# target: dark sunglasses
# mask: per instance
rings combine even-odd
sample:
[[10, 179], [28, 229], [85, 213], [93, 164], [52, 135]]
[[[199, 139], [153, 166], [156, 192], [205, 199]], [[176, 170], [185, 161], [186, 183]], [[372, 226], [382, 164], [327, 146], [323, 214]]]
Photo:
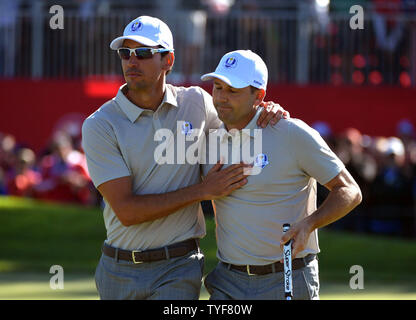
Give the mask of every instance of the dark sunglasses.
[[138, 48], [121, 48], [117, 49], [118, 54], [122, 60], [128, 60], [133, 52], [137, 58], [141, 60], [145, 59], [149, 59], [152, 58], [155, 53], [168, 52], [172, 50], [167, 49], [163, 49], [147, 48], [142, 47]]

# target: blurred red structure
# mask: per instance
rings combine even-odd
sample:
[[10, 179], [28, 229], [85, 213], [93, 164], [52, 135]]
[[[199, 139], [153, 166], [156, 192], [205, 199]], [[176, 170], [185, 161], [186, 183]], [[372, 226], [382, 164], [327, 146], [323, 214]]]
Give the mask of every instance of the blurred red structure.
[[[334, 132], [338, 133], [348, 127], [355, 127], [365, 134], [377, 136], [389, 136], [395, 134], [396, 126], [400, 119], [407, 118], [416, 124], [416, 89], [410, 88], [371, 86], [336, 86], [310, 85], [302, 87], [291, 85], [276, 85], [270, 84], [268, 88], [266, 100], [274, 100], [290, 111], [292, 117], [299, 118], [310, 124], [319, 120], [329, 122]], [[56, 123], [63, 117], [69, 113], [79, 113], [86, 117], [108, 100], [116, 95], [118, 87], [123, 83], [121, 79], [114, 79], [110, 81], [98, 80], [69, 81], [65, 80], [56, 81], [46, 80], [37, 81], [27, 80], [7, 80], [0, 81], [0, 96], [3, 114], [0, 118], [0, 131], [9, 133], [14, 135], [18, 141], [25, 143], [37, 152], [48, 143]], [[211, 93], [211, 85], [203, 83], [203, 88]]]

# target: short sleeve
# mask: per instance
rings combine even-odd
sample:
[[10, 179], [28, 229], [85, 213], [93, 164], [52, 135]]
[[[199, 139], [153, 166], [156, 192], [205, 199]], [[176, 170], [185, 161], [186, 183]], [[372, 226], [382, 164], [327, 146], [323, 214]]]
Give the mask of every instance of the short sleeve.
[[292, 149], [298, 164], [305, 173], [311, 177], [315, 178], [320, 184], [324, 185], [327, 183], [340, 173], [345, 167], [342, 162], [329, 147], [317, 131], [310, 127], [302, 121], [294, 118], [290, 123], [289, 126], [290, 148]]
[[114, 179], [132, 175], [124, 160], [121, 153], [114, 133], [109, 125], [105, 126], [105, 121], [93, 117], [89, 117], [84, 122], [82, 128], [82, 146], [86, 155], [87, 165], [90, 176], [95, 187], [97, 187], [103, 183]]

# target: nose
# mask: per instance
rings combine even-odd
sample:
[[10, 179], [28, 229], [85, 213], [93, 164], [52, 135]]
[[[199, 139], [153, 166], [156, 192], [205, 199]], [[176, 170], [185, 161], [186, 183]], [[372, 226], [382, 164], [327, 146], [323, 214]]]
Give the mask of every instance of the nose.
[[139, 60], [134, 53], [132, 53], [129, 58], [128, 60], [128, 64], [131, 65], [137, 65], [139, 62]]
[[223, 102], [224, 103], [228, 101], [228, 97], [226, 93], [224, 91], [226, 90], [219, 90], [218, 95], [217, 93], [217, 98], [219, 102]]

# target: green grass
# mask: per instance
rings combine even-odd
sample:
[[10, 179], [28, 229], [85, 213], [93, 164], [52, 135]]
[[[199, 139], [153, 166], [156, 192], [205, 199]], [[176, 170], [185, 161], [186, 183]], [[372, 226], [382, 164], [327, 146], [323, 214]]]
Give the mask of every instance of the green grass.
[[[65, 273], [63, 289], [52, 290], [49, 285], [50, 277], [47, 273], [0, 273], [0, 300], [30, 300], [34, 299], [39, 300], [95, 300], [99, 299], [95, 286], [93, 277], [80, 275], [68, 275]], [[414, 286], [402, 284], [390, 285], [373, 284], [365, 285], [364, 290], [351, 290], [347, 284], [331, 283], [333, 284], [323, 283], [320, 292], [320, 300], [327, 300], [416, 300], [416, 291]], [[205, 289], [202, 288], [200, 300], [208, 300], [209, 296]]]
[[64, 289], [51, 289], [50, 284], [50, 279], [51, 275], [47, 272], [42, 273], [0, 273], [0, 300], [86, 300], [95, 300], [99, 299], [94, 280], [92, 276], [78, 274], [74, 275], [64, 273]]
[[87, 272], [92, 274], [100, 254], [100, 246], [106, 235], [101, 211], [96, 208], [91, 208], [62, 204], [44, 203], [31, 200], [8, 197], [0, 197], [0, 271], [28, 271], [32, 272], [49, 270], [50, 266], [56, 264], [64, 266], [66, 270], [73, 272]]
[[321, 279], [332, 281], [347, 283], [352, 275], [348, 273], [352, 265], [361, 265], [364, 270], [366, 282], [377, 283], [381, 284], [386, 283], [404, 282], [412, 285], [416, 288], [416, 246], [416, 240], [407, 240], [389, 237], [370, 235], [361, 235], [323, 230], [319, 232], [319, 238], [321, 250], [321, 254], [319, 254]]
[[[101, 209], [62, 204], [42, 203], [32, 200], [9, 197], [0, 197], [0, 299], [98, 299], [93, 278], [96, 265], [100, 256], [100, 247], [106, 236]], [[319, 230], [321, 252], [319, 256], [320, 263], [321, 299], [416, 299], [416, 241], [378, 236], [361, 235], [339, 232], [328, 229]], [[205, 255], [205, 275], [216, 266], [215, 224], [212, 218], [207, 218], [207, 236], [200, 242]], [[61, 265], [65, 272], [65, 290], [51, 290], [49, 286], [49, 268], [53, 265]], [[353, 275], [348, 272], [353, 264], [364, 267], [365, 290], [351, 290], [348, 283]], [[202, 290], [201, 298], [205, 299], [209, 296]]]

